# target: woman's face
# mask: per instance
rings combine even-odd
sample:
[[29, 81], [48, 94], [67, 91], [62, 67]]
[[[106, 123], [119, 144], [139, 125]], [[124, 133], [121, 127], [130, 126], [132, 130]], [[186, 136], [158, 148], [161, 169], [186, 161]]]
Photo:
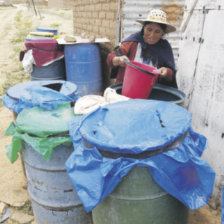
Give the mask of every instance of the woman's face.
[[155, 23], [152, 23], [145, 25], [144, 30], [144, 41], [149, 44], [151, 45], [155, 44], [160, 40], [164, 33], [164, 32], [159, 24]]

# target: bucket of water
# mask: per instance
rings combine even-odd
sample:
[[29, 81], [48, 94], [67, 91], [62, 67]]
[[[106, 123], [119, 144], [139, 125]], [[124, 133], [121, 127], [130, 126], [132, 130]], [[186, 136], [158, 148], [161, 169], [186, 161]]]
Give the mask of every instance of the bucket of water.
[[130, 98], [134, 98], [147, 99], [160, 73], [158, 72], [156, 68], [142, 63], [132, 61], [128, 63], [126, 63], [126, 67], [124, 77], [122, 92], [122, 95], [126, 96]]

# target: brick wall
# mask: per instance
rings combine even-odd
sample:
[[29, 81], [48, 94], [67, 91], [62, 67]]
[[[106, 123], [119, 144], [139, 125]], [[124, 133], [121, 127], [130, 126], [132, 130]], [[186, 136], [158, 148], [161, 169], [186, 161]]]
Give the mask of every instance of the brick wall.
[[74, 33], [78, 35], [79, 35], [84, 32], [88, 34], [89, 35], [93, 35], [97, 37], [106, 37], [110, 40], [112, 45], [114, 45], [116, 36], [116, 18], [117, 14], [118, 2], [117, 0], [73, 0], [74, 4], [73, 5], [73, 11]]
[[73, 15], [74, 35], [80, 35], [85, 32], [88, 36], [89, 35], [97, 37], [106, 37], [110, 40], [110, 44], [100, 44], [101, 56], [102, 68], [104, 88], [105, 88], [111, 84], [109, 77], [109, 69], [106, 63], [106, 59], [108, 54], [113, 48], [115, 43], [116, 35], [116, 20], [118, 5], [118, 0], [73, 0]]

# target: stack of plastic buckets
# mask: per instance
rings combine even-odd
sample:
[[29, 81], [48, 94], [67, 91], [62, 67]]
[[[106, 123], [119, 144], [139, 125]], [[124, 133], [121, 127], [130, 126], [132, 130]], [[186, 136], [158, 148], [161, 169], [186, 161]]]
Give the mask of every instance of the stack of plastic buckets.
[[[36, 37], [35, 35], [31, 35], [32, 33], [28, 35], [29, 36], [25, 38], [25, 41], [37, 40], [44, 39], [51, 39], [58, 34], [58, 30], [54, 28], [38, 27], [36, 27]], [[49, 35], [44, 35], [44, 33], [48, 34]], [[38, 36], [38, 33], [42, 34]], [[53, 35], [50, 35], [51, 34]]]
[[36, 27], [36, 31], [43, 32], [50, 32], [54, 34], [55, 36], [58, 35], [58, 30], [55, 28], [40, 27]]
[[[60, 58], [62, 59], [56, 60], [54, 61], [49, 64], [41, 66], [37, 66], [33, 63], [33, 70], [31, 74], [31, 80], [33, 81], [48, 80], [64, 80], [66, 79], [65, 74], [65, 69], [64, 58]], [[26, 36], [25, 42], [31, 41], [37, 43], [39, 40], [39, 50], [43, 50], [43, 52], [47, 46], [46, 53], [49, 52], [50, 55], [50, 52], [48, 48], [50, 46], [54, 46], [56, 43], [56, 41], [51, 39], [58, 34], [58, 30], [54, 28], [37, 27], [36, 30], [38, 32], [32, 32], [27, 38]], [[61, 51], [59, 48], [55, 51], [59, 52]], [[36, 35], [31, 35], [32, 33]], [[38, 33], [40, 34], [42, 35], [38, 35]], [[48, 35], [53, 34], [50, 36]], [[43, 34], [47, 33], [46, 34], [46, 35]]]

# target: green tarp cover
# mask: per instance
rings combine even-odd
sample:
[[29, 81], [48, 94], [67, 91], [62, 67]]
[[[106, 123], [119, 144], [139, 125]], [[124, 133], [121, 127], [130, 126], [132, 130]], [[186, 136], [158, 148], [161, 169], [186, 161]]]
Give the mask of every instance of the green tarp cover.
[[74, 114], [73, 106], [72, 108], [69, 103], [65, 103], [58, 106], [58, 108], [54, 110], [49, 111], [44, 109], [40, 107], [34, 107], [30, 109], [26, 109], [21, 112], [17, 117], [16, 121], [12, 122], [6, 131], [5, 135], [9, 136], [9, 134], [13, 136], [11, 145], [6, 146], [6, 153], [9, 159], [13, 163], [18, 157], [18, 153], [22, 148], [22, 141], [23, 141], [30, 145], [34, 149], [42, 155], [46, 160], [50, 159], [53, 149], [58, 146], [62, 144], [71, 144], [71, 139], [68, 133], [68, 122], [75, 119], [78, 116]]

